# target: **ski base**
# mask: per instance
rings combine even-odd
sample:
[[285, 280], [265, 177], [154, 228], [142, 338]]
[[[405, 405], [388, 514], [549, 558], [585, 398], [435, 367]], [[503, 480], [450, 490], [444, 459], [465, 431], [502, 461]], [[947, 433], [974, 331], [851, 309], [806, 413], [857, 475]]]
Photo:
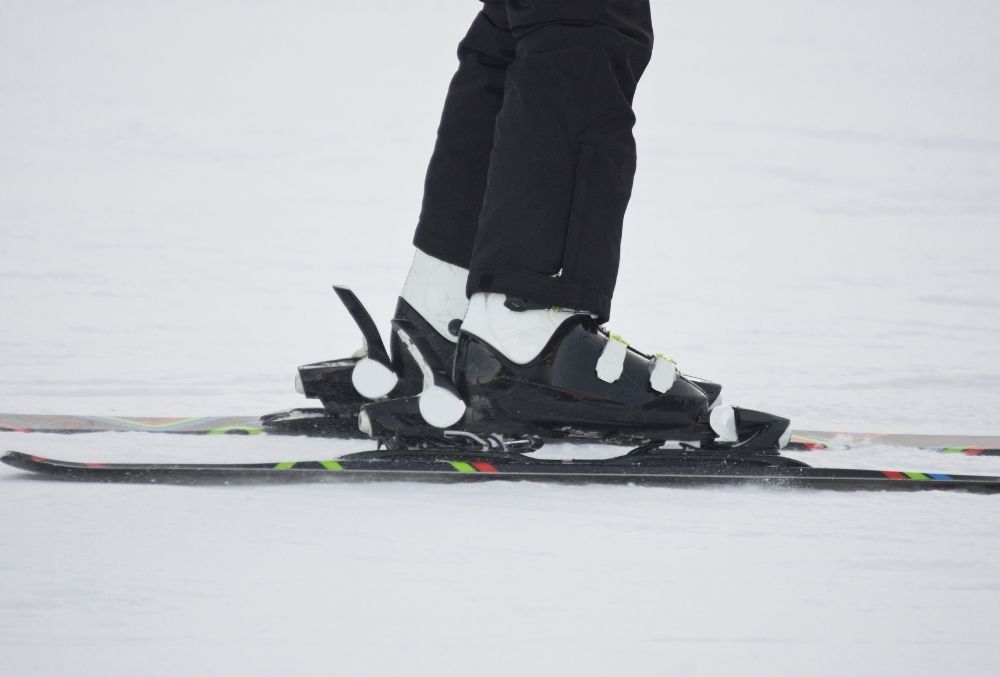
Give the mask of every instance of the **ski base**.
[[12, 467], [65, 480], [183, 484], [276, 483], [356, 480], [459, 481], [514, 480], [572, 484], [629, 484], [685, 487], [723, 485], [848, 490], [886, 490], [895, 491], [940, 490], [1000, 494], [1000, 477], [874, 470], [815, 468], [786, 457], [640, 449], [624, 456], [595, 461], [535, 459], [521, 454], [438, 450], [361, 452], [323, 460], [255, 463], [83, 463], [51, 459], [14, 451], [6, 453], [0, 460]]

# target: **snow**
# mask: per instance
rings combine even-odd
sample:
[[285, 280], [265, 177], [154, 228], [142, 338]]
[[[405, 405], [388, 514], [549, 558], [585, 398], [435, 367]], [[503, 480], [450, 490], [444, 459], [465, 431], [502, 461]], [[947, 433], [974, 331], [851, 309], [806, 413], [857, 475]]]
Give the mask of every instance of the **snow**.
[[[0, 471], [0, 675], [379, 674], [988, 674], [1000, 657], [994, 629], [1000, 619], [1000, 502], [989, 496], [490, 484], [459, 486], [394, 483], [268, 487], [93, 486], [41, 481], [5, 468]], [[300, 404], [291, 386], [294, 365], [353, 353], [360, 340], [328, 285], [350, 283], [377, 317], [388, 318], [412, 256], [409, 241], [455, 47], [478, 4], [469, 0], [428, 3], [78, 2], [3, 0], [0, 11], [0, 411], [176, 416], [266, 412]], [[1000, 58], [1000, 7], [987, 1], [654, 2], [657, 50], [636, 97], [640, 167], [629, 215], [612, 327], [641, 348], [675, 355], [682, 370], [725, 382], [728, 401], [790, 416], [799, 428], [970, 434], [1000, 434]], [[318, 440], [102, 434], [68, 437], [6, 433], [2, 446], [74, 459], [290, 459], [332, 455], [363, 446]], [[1000, 460], [870, 446], [807, 456], [816, 464], [1000, 474]]]

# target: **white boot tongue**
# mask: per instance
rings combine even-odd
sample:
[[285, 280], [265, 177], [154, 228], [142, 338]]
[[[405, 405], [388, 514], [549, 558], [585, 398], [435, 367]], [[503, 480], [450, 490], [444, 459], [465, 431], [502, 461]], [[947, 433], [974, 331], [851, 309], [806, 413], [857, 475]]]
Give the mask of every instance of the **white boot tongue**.
[[466, 289], [468, 269], [440, 260], [417, 249], [408, 275], [400, 295], [411, 306], [442, 336], [455, 343], [458, 337], [449, 330], [450, 323], [465, 316], [467, 306]]
[[471, 334], [486, 342], [512, 362], [519, 364], [526, 364], [538, 356], [562, 323], [574, 315], [576, 311], [557, 309], [546, 309], [515, 311], [505, 306], [506, 295], [497, 293], [476, 293], [469, 299], [469, 307], [462, 325], [462, 330]]

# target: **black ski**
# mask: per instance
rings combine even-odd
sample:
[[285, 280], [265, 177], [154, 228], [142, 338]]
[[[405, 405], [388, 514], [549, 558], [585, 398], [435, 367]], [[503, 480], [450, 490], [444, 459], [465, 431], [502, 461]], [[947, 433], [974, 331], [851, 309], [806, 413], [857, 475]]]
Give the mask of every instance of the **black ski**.
[[456, 450], [378, 451], [354, 453], [326, 460], [250, 463], [83, 463], [58, 460], [12, 451], [0, 460], [16, 468], [68, 480], [185, 484], [244, 483], [345, 480], [412, 480], [449, 481], [517, 480], [579, 484], [598, 483], [678, 486], [741, 485], [848, 490], [945, 490], [1000, 494], [1000, 477], [874, 470], [814, 468], [796, 460], [768, 454], [729, 454], [716, 452], [649, 450], [640, 448], [627, 455], [603, 460], [560, 460], [538, 459], [515, 453], [475, 452]]

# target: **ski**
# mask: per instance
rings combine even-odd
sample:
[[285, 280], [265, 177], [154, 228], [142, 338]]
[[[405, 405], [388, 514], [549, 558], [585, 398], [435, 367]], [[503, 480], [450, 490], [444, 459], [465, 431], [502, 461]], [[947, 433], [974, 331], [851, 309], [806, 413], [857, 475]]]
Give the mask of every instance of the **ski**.
[[792, 440], [785, 450], [792, 451], [821, 451], [833, 449], [858, 449], [866, 447], [879, 446], [904, 447], [949, 454], [958, 454], [970, 456], [1000, 456], [1000, 436], [940, 435], [818, 431], [808, 430], [798, 430], [793, 432]]
[[110, 432], [134, 432], [199, 435], [258, 435], [265, 434], [306, 435], [366, 439], [365, 435], [358, 430], [356, 415], [332, 416], [323, 409], [299, 409], [261, 416], [141, 417], [0, 413], [0, 431], [34, 433], [72, 434]]
[[848, 490], [880, 490], [895, 491], [940, 490], [1000, 494], [1000, 477], [878, 470], [814, 468], [796, 460], [776, 455], [638, 449], [626, 455], [602, 460], [557, 460], [532, 458], [521, 454], [456, 450], [410, 450], [359, 452], [322, 460], [252, 463], [83, 463], [59, 460], [13, 451], [0, 458], [6, 464], [19, 469], [66, 480], [182, 484], [301, 482], [355, 480], [450, 481], [516, 480], [576, 484], [634, 484], [684, 487], [722, 485]]
[[214, 435], [229, 434], [246, 434], [253, 435], [265, 433], [259, 416], [177, 417], [130, 417], [79, 415], [11, 414], [0, 414], [0, 431], [52, 433], [135, 432]]
[[[0, 431], [70, 434], [104, 432], [137, 432], [206, 435], [237, 435], [292, 434], [327, 436], [342, 438], [366, 438], [358, 429], [356, 419], [352, 417], [331, 417], [323, 409], [301, 409], [281, 413], [284, 428], [271, 425], [272, 416], [129, 417], [86, 415], [60, 415], [0, 413]], [[833, 449], [855, 449], [879, 445], [915, 448], [942, 453], [975, 456], [1000, 456], [1000, 436], [893, 434], [804, 430], [795, 430], [786, 451], [821, 451]], [[291, 421], [298, 421], [299, 425], [292, 427], [287, 424]]]

